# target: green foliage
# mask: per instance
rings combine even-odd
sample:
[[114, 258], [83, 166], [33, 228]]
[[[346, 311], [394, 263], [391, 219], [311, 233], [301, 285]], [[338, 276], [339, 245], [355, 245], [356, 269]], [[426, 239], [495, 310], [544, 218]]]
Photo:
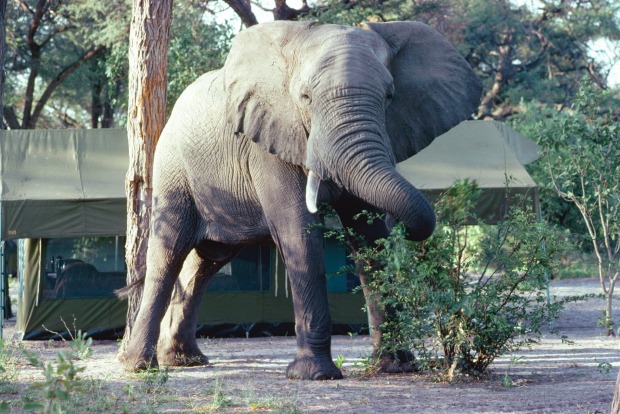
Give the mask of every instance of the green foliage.
[[39, 368], [43, 371], [44, 381], [34, 383], [29, 389], [38, 394], [41, 399], [25, 402], [22, 408], [26, 411], [41, 411], [44, 413], [62, 413], [67, 412], [65, 407], [70, 401], [72, 392], [85, 392], [84, 385], [78, 375], [86, 369], [83, 367], [78, 367], [63, 354], [60, 350], [57, 354], [57, 359], [56, 364], [42, 362], [35, 353], [24, 350], [24, 354], [32, 365]]
[[162, 369], [156, 368], [151, 368], [137, 375], [142, 379], [144, 386], [143, 391], [148, 394], [152, 394], [161, 389], [167, 382], [169, 378], [169, 372], [167, 367]]
[[209, 16], [206, 3], [200, 2], [180, 1], [174, 3], [173, 19], [168, 57], [168, 107], [170, 111], [183, 90], [201, 75], [209, 71], [222, 67], [228, 53], [233, 36], [233, 30], [227, 23], [217, 24]]
[[92, 355], [92, 350], [91, 346], [93, 341], [92, 338], [86, 338], [86, 334], [83, 334], [79, 329], [73, 340], [69, 342], [69, 345], [77, 359], [82, 360], [86, 359]]
[[409, 9], [409, 3], [401, 0], [389, 0], [382, 2], [379, 8], [376, 2], [371, 0], [363, 0], [356, 2], [345, 2], [338, 0], [327, 0], [316, 3], [317, 4], [304, 19], [311, 20], [315, 20], [321, 23], [339, 24], [355, 26], [363, 22], [368, 21], [398, 20], [398, 16], [404, 13], [404, 10]]
[[[450, 379], [458, 373], [480, 377], [497, 356], [512, 352], [535, 341], [542, 327], [558, 316], [565, 301], [547, 302], [546, 290], [548, 282], [547, 274], [554, 266], [554, 259], [564, 247], [548, 237], [549, 231], [526, 206], [530, 203], [523, 202], [510, 208], [504, 221], [493, 227], [482, 225], [472, 213], [480, 192], [475, 183], [465, 182], [457, 183], [445, 193], [435, 205], [439, 225], [433, 236], [424, 242], [409, 242], [402, 224], [395, 226], [388, 238], [379, 241], [376, 246], [368, 246], [355, 250], [350, 258], [362, 264], [362, 270], [369, 278], [371, 288], [388, 313], [387, 323], [383, 326], [383, 352], [395, 354], [398, 350], [411, 349], [415, 351], [422, 369], [442, 369]], [[483, 235], [479, 243], [472, 243], [470, 223], [484, 227]]]
[[512, 356], [511, 359], [510, 363], [505, 373], [502, 377], [500, 381], [501, 386], [506, 388], [510, 388], [514, 386], [514, 382], [513, 382], [511, 377], [510, 376], [510, 370], [512, 366], [517, 364], [520, 363], [523, 358], [522, 356]]
[[[5, 89], [5, 103], [14, 113], [21, 127], [30, 127], [23, 124], [26, 100], [30, 98], [35, 105], [44, 95], [45, 90], [60, 80], [61, 84], [53, 88], [53, 93], [48, 100], [43, 100], [45, 108], [36, 126], [48, 127], [86, 126], [89, 122], [90, 109], [95, 95], [108, 94], [117, 99], [116, 77], [109, 83], [105, 76], [106, 56], [116, 55], [118, 49], [125, 47], [130, 15], [130, 2], [126, 0], [117, 0], [102, 2], [94, 0], [83, 0], [68, 2], [51, 1], [45, 2], [27, 0], [22, 2], [8, 2], [7, 7], [7, 51], [4, 64], [7, 75]], [[105, 53], [85, 63], [79, 63], [86, 52], [94, 50], [100, 46], [107, 48]], [[74, 64], [80, 65], [69, 77], [61, 80], [61, 73]], [[36, 28], [32, 41], [38, 45], [31, 47], [28, 42], [28, 33]], [[40, 21], [33, 24], [38, 13], [33, 12], [40, 6]], [[29, 80], [33, 88], [27, 88]]]
[[18, 389], [16, 385], [18, 370], [18, 359], [16, 353], [16, 347], [9, 345], [2, 339], [0, 339], [0, 412], [9, 411], [10, 407], [8, 401], [4, 401], [4, 396], [17, 393]]
[[[29, 75], [36, 77], [36, 84], [32, 94], [33, 102], [37, 102], [46, 87], [53, 82], [64, 69], [80, 59], [85, 52], [101, 45], [105, 45], [105, 52], [82, 65], [57, 87], [48, 101], [37, 126], [51, 128], [88, 127], [96, 116], [94, 107], [104, 107], [116, 126], [123, 125], [126, 117], [128, 66], [128, 37], [131, 14], [131, 2], [127, 0], [100, 1], [94, 0], [83, 0], [67, 2], [46, 2], [39, 29], [34, 39], [41, 47], [34, 54], [25, 40], [35, 14], [25, 8], [34, 9], [38, 1], [26, 0], [23, 7], [19, 2], [8, 2], [7, 7], [7, 49], [5, 63], [7, 78], [5, 86], [5, 103], [14, 113], [18, 124], [22, 123]], [[180, 0], [174, 2], [173, 19], [170, 36], [168, 67], [169, 93], [168, 100], [170, 109], [183, 89], [204, 72], [221, 67], [229, 49], [233, 31], [228, 24], [216, 24], [210, 16], [206, 2]], [[105, 125], [102, 121], [96, 125]]]
[[548, 179], [559, 196], [576, 207], [585, 228], [584, 236], [589, 242], [598, 264], [598, 274], [606, 300], [605, 316], [602, 323], [609, 335], [613, 334], [612, 304], [613, 290], [620, 273], [620, 123], [613, 120], [610, 113], [601, 115], [601, 105], [607, 92], [596, 89], [588, 79], [584, 78], [574, 102], [573, 109], [569, 116], [554, 117], [546, 128], [541, 127], [537, 136], [538, 140], [544, 148]]
[[209, 392], [212, 396], [211, 403], [206, 407], [208, 412], [217, 412], [230, 406], [232, 403], [231, 399], [223, 392], [222, 382], [220, 377], [217, 377], [214, 384], [213, 388], [210, 389]]
[[[66, 332], [72, 340], [69, 341], [65, 340], [63, 336], [59, 333], [48, 329], [44, 327], [47, 331], [56, 335], [69, 345], [68, 346], [72, 349], [71, 357], [81, 360], [87, 359], [93, 353], [91, 346], [93, 341], [92, 338], [87, 338], [86, 334], [76, 328], [76, 319], [74, 316], [73, 325], [73, 329], [70, 329], [62, 317], [61, 318]], [[50, 341], [54, 341], [51, 338]]]
[[339, 354], [334, 362], [335, 366], [339, 369], [340, 369], [343, 367], [345, 360], [345, 359], [344, 355], [340, 354]]

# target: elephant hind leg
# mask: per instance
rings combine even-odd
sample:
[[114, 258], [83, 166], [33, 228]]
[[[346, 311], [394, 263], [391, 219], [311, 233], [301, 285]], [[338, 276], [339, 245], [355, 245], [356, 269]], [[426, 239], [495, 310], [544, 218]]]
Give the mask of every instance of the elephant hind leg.
[[210, 361], [201, 351], [196, 340], [196, 330], [200, 305], [205, 292], [206, 285], [215, 273], [235, 255], [236, 251], [230, 251], [225, 258], [219, 254], [218, 261], [200, 256], [199, 249], [194, 249], [185, 260], [182, 270], [175, 284], [170, 303], [166, 313], [162, 321], [157, 353], [160, 364], [166, 366], [194, 366], [207, 365]]

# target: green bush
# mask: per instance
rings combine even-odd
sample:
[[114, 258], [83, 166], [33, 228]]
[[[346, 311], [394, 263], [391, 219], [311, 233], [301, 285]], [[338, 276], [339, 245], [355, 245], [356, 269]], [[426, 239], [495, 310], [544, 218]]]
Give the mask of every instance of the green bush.
[[605, 299], [604, 315], [600, 323], [606, 330], [607, 335], [615, 335], [612, 311], [613, 294], [616, 283], [620, 278], [620, 124], [609, 111], [602, 111], [609, 92], [597, 89], [588, 78], [583, 78], [571, 112], [569, 116], [557, 116], [545, 124], [540, 124], [538, 140], [543, 147], [549, 181], [559, 196], [578, 209], [584, 230], [584, 240], [588, 240], [596, 260], [597, 272]]
[[[565, 301], [550, 302], [547, 297], [548, 273], [554, 266], [554, 260], [562, 250], [562, 246], [547, 237], [549, 230], [526, 206], [532, 204], [524, 202], [509, 209], [505, 220], [495, 226], [484, 225], [472, 214], [480, 193], [475, 183], [464, 181], [450, 188], [435, 205], [439, 225], [432, 237], [423, 242], [409, 242], [402, 224], [395, 226], [388, 238], [380, 240], [376, 246], [368, 246], [353, 251], [351, 259], [361, 264], [362, 271], [369, 277], [371, 289], [389, 315], [383, 327], [383, 352], [414, 350], [421, 369], [441, 369], [451, 378], [457, 373], [478, 377], [483, 375], [495, 358], [537, 341], [542, 327], [558, 316]], [[480, 226], [474, 244], [471, 223]], [[350, 231], [345, 231], [346, 239], [350, 240]]]

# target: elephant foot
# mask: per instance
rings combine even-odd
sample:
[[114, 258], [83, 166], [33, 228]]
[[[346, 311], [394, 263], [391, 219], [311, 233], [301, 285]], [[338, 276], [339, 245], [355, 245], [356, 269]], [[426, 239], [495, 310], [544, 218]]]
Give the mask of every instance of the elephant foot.
[[157, 354], [160, 365], [164, 366], [179, 367], [200, 366], [209, 365], [209, 360], [201, 351], [197, 343], [194, 335], [181, 337], [160, 337], [157, 349]]
[[316, 380], [343, 379], [342, 373], [334, 364], [330, 358], [320, 358], [303, 357], [301, 358], [295, 358], [295, 360], [288, 365], [286, 372], [288, 379]]
[[394, 353], [385, 354], [378, 358], [376, 362], [376, 367], [379, 372], [394, 374], [395, 373], [405, 373], [418, 372], [418, 368], [416, 364], [414, 354], [408, 351], [399, 351], [394, 354]]
[[190, 352], [179, 349], [170, 348], [166, 351], [159, 353], [158, 351], [158, 358], [162, 366], [183, 367], [204, 366], [209, 364], [209, 359], [199, 350], [194, 350]]
[[135, 355], [129, 351], [124, 353], [119, 353], [118, 358], [119, 361], [124, 370], [128, 372], [140, 372], [160, 368], [156, 357], [154, 354], [146, 355], [147, 354], [141, 355], [142, 354]]

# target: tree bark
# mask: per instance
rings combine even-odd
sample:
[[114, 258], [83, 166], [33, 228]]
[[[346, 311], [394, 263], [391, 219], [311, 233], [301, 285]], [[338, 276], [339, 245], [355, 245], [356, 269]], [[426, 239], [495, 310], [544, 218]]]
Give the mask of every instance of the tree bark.
[[[4, 64], [5, 51], [6, 45], [5, 41], [6, 31], [5, 18], [6, 20], [6, 12], [7, 0], [0, 0], [0, 108], [3, 108], [3, 95], [5, 79]], [[4, 124], [3, 115], [0, 119], [0, 130], [5, 128]]]
[[255, 16], [251, 8], [250, 0], [224, 0], [233, 10], [239, 17], [244, 25], [244, 26], [249, 27], [258, 24], [257, 18]]
[[620, 414], [620, 371], [619, 371], [617, 379], [615, 386], [615, 390], [611, 408], [611, 414]]
[[[146, 267], [146, 257], [152, 197], [152, 165], [155, 147], [166, 120], [167, 56], [169, 45], [169, 35], [172, 16], [172, 0], [134, 0], [129, 45], [129, 92], [127, 126], [129, 149], [129, 167], [126, 178], [127, 210], [127, 235], [126, 248], [127, 280], [128, 284], [145, 277]], [[127, 322], [123, 344], [128, 344], [142, 296], [141, 286], [130, 293], [128, 305]]]

